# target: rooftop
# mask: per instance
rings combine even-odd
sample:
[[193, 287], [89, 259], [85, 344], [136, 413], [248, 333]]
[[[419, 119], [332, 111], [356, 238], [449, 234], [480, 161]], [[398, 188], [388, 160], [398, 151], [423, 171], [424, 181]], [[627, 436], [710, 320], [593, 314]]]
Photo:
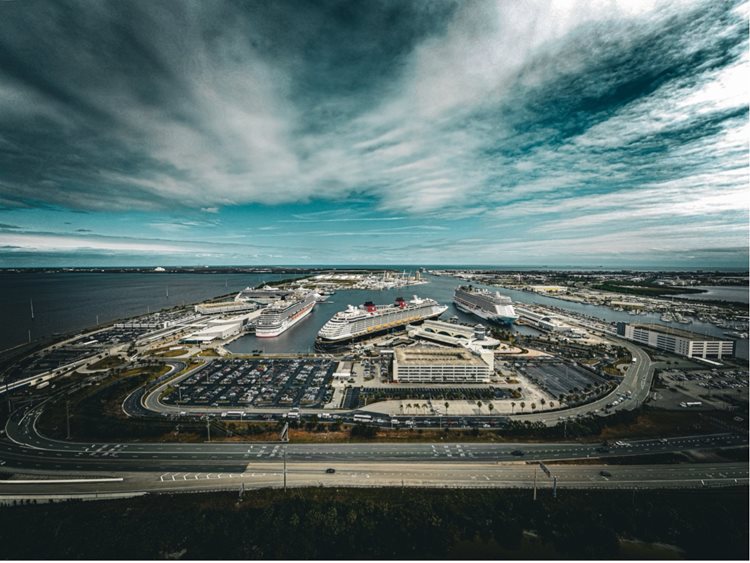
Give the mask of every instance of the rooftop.
[[395, 360], [401, 365], [414, 364], [422, 365], [427, 364], [475, 365], [485, 367], [487, 366], [481, 359], [465, 349], [461, 348], [397, 348], [395, 351]]
[[693, 332], [658, 324], [643, 323], [645, 324], [632, 324], [633, 327], [650, 330], [656, 332], [680, 337], [692, 340], [703, 341], [709, 340], [718, 341], [729, 341], [730, 339]]

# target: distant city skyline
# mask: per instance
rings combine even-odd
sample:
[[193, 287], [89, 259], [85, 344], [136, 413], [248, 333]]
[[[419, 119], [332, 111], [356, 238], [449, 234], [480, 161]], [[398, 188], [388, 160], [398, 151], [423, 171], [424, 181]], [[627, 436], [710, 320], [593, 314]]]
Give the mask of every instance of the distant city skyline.
[[748, 2], [529, 1], [294, 2], [173, 2], [147, 1], [0, 2], [0, 266], [343, 265], [415, 264], [683, 268], [746, 268], [748, 264]]

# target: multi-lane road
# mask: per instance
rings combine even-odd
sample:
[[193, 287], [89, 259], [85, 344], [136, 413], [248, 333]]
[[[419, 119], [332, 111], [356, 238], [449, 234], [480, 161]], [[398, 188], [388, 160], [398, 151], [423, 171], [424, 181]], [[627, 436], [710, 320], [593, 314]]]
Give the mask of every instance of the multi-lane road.
[[7, 440], [0, 442], [0, 458], [8, 468], [55, 471], [224, 471], [231, 472], [244, 471], [248, 464], [278, 460], [285, 454], [289, 462], [393, 462], [397, 463], [543, 461], [589, 459], [653, 454], [698, 449], [715, 449], [747, 445], [747, 437], [733, 434], [723, 434], [629, 441], [604, 447], [595, 443], [376, 443], [324, 444], [242, 443], [93, 443], [58, 441], [41, 435], [35, 427], [44, 404], [14, 413], [6, 425]]
[[[37, 432], [36, 423], [45, 406], [44, 402], [15, 411], [8, 420], [0, 447], [0, 471], [42, 475], [29, 484], [22, 481], [0, 482], [0, 498], [57, 496], [118, 495], [148, 492], [231, 489], [241, 487], [281, 486], [284, 461], [288, 469], [286, 478], [288, 486], [323, 485], [387, 486], [398, 485], [492, 487], [529, 487], [538, 461], [551, 465], [560, 487], [606, 487], [623, 488], [722, 486], [748, 483], [748, 463], [652, 465], [612, 465], [603, 470], [608, 459], [694, 450], [714, 450], [747, 446], [747, 435], [722, 434], [643, 440], [630, 440], [606, 446], [595, 443], [388, 443], [303, 444], [229, 442], [217, 443], [99, 443], [60, 441], [46, 437]], [[623, 402], [627, 409], [639, 405], [647, 396], [654, 371], [646, 353], [638, 347], [624, 342], [636, 359], [616, 392], [631, 394], [632, 400]], [[567, 416], [590, 413], [612, 400], [607, 396], [595, 402], [564, 411]], [[125, 404], [133, 408], [143, 408], [142, 395], [134, 394]], [[519, 416], [525, 420], [550, 420], [550, 412]], [[547, 483], [540, 474], [539, 483]], [[60, 476], [49, 481], [51, 475]]]
[[[459, 464], [442, 462], [426, 464], [374, 462], [370, 463], [315, 463], [287, 462], [286, 477], [281, 461], [249, 463], [244, 471], [211, 471], [197, 472], [176, 470], [151, 473], [125, 473], [113, 478], [59, 478], [52, 481], [33, 480], [0, 481], [0, 501], [24, 498], [105, 498], [147, 493], [189, 492], [284, 487], [325, 486], [369, 487], [400, 486], [479, 488], [530, 488], [536, 485], [540, 494], [551, 494], [552, 482], [537, 466], [520, 462], [510, 463], [468, 462]], [[557, 481], [557, 489], [604, 489], [700, 488], [748, 485], [748, 466], [742, 463], [687, 465], [610, 466], [599, 464], [550, 464], [546, 466]]]

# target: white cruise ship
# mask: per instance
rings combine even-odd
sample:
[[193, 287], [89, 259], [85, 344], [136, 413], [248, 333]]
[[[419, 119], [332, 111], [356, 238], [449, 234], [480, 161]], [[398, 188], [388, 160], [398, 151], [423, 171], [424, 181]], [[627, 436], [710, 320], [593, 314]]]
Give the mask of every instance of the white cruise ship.
[[349, 305], [346, 310], [335, 314], [319, 331], [316, 346], [323, 347], [376, 335], [398, 327], [436, 317], [442, 314], [448, 308], [431, 299], [421, 299], [415, 296], [408, 303], [402, 298], [398, 298], [394, 304], [376, 305], [369, 301], [362, 306], [356, 307]]
[[268, 305], [261, 313], [256, 324], [256, 337], [263, 338], [269, 338], [278, 336], [296, 324], [309, 314], [313, 309], [317, 301], [317, 294], [312, 292], [302, 295], [292, 295]]
[[481, 318], [495, 323], [504, 324], [510, 324], [517, 320], [518, 316], [514, 310], [511, 299], [497, 292], [493, 292], [483, 289], [474, 288], [473, 286], [460, 286], [455, 289], [454, 302], [456, 308], [464, 312], [472, 314]]

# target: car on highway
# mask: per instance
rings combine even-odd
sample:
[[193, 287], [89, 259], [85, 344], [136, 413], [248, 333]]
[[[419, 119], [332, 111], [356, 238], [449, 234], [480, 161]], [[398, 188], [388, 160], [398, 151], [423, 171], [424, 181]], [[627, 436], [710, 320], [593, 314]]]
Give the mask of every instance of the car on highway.
[[513, 450], [511, 453], [511, 455], [516, 456], [523, 456], [526, 454], [521, 450]]
[[332, 474], [336, 472], [337, 471], [333, 468], [328, 468], [324, 471], [328, 474]]
[[605, 470], [601, 470], [600, 473], [601, 476], [606, 477], [611, 477], [611, 473], [610, 472]]

